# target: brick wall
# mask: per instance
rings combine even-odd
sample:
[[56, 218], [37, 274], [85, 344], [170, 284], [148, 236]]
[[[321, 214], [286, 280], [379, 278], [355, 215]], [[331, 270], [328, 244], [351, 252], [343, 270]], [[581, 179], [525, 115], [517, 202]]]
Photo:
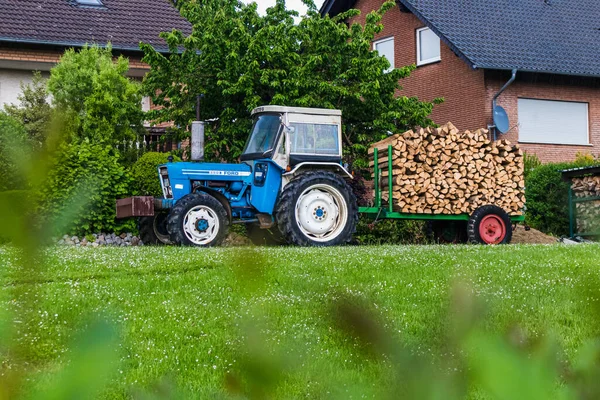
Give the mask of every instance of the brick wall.
[[[487, 125], [484, 102], [486, 98], [486, 94], [483, 71], [477, 71], [472, 69], [447, 46], [442, 41], [441, 46], [441, 61], [434, 63], [420, 66], [407, 78], [401, 81], [402, 89], [398, 94], [408, 96], [415, 96], [424, 101], [430, 101], [438, 97], [444, 97], [444, 103], [435, 107], [432, 116], [433, 121], [441, 124], [451, 121], [460, 129], [477, 129]], [[397, 5], [387, 12], [382, 19], [384, 30], [375, 39], [394, 36], [395, 56], [395, 68], [416, 64], [416, 30], [425, 26], [420, 20], [411, 13], [402, 12]], [[379, 9], [384, 0], [358, 0], [353, 8], [361, 9], [361, 15], [354, 20], [363, 24], [366, 14], [375, 9]]]
[[[518, 116], [518, 98], [527, 98], [547, 100], [575, 101], [588, 103], [590, 138], [590, 146], [519, 143], [526, 152], [535, 154], [544, 162], [572, 161], [578, 152], [600, 155], [600, 88], [596, 81], [588, 79], [537, 75], [518, 73], [517, 79], [498, 99], [498, 104], [505, 108], [509, 117], [511, 129], [504, 137], [516, 143], [519, 137]], [[487, 71], [485, 76], [487, 94], [487, 98], [485, 106], [487, 115], [491, 116], [491, 102], [493, 97], [510, 77], [510, 72], [502, 73], [495, 71]]]
[[[4, 47], [0, 47], [0, 61], [17, 61], [24, 62], [47, 63], [49, 64], [49, 68], [58, 62], [64, 51], [62, 50], [45, 50], [26, 48]], [[141, 56], [127, 56], [131, 69], [138, 69], [149, 70], [149, 66], [141, 61]]]

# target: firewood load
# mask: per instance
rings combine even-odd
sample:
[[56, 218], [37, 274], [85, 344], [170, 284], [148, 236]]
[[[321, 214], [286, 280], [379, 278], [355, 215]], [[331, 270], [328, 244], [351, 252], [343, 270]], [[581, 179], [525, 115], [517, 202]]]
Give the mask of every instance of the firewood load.
[[525, 203], [523, 154], [519, 147], [506, 140], [493, 142], [488, 139], [488, 131], [484, 129], [460, 132], [453, 124], [449, 123], [438, 128], [426, 128], [394, 135], [373, 145], [369, 150], [370, 166], [374, 167], [374, 149], [378, 148], [378, 164], [381, 172], [382, 203], [387, 203], [389, 196], [389, 187], [388, 146], [392, 145], [392, 198], [394, 210], [405, 213], [444, 214], [470, 214], [480, 206], [491, 204], [499, 206], [510, 215], [521, 215]]
[[[596, 200], [594, 201], [576, 203], [575, 208], [577, 224], [577, 231], [591, 233], [600, 231], [600, 200]], [[589, 198], [600, 197], [600, 176], [586, 176], [588, 177], [574, 178], [572, 180], [572, 186], [571, 186], [574, 197], [579, 198]]]

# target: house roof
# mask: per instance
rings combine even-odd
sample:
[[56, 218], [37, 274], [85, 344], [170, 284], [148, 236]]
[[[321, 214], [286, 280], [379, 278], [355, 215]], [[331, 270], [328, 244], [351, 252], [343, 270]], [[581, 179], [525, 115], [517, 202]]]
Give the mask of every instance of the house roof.
[[94, 43], [101, 45], [111, 42], [113, 49], [120, 50], [139, 51], [139, 42], [151, 43], [158, 51], [168, 52], [168, 46], [159, 36], [160, 32], [178, 29], [187, 33], [191, 32], [191, 26], [179, 13], [168, 0], [102, 0], [103, 7], [79, 5], [76, 0], [0, 0], [0, 42], [25, 43], [77, 47]]
[[[521, 71], [600, 77], [600, 2], [594, 0], [397, 0], [400, 4], [415, 15], [438, 35], [450, 48], [473, 68], [511, 70], [516, 68]], [[326, 0], [321, 9], [322, 14], [336, 15], [353, 7], [357, 0]]]

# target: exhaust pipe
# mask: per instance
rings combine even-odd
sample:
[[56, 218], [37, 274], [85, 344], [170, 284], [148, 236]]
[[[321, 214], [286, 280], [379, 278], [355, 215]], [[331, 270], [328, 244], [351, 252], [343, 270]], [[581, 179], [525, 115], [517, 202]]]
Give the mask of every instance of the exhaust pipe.
[[192, 121], [191, 144], [191, 161], [204, 161], [204, 122], [200, 121]]
[[197, 95], [196, 116], [196, 121], [192, 121], [191, 132], [191, 161], [204, 161], [204, 122], [200, 120], [200, 100], [204, 95]]

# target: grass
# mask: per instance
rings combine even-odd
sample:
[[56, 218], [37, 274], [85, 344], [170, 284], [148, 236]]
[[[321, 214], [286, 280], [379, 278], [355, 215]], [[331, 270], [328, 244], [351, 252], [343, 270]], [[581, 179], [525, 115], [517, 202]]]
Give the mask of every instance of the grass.
[[[448, 313], [453, 282], [463, 282], [486, 307], [482, 324], [490, 331], [505, 332], [517, 325], [524, 336], [534, 340], [550, 332], [556, 335], [568, 359], [572, 359], [586, 340], [600, 335], [598, 318], [593, 316], [598, 287], [588, 288], [600, 280], [598, 245], [552, 246], [523, 245], [495, 247], [465, 246], [403, 246], [320, 248], [195, 249], [189, 248], [50, 248], [46, 253], [47, 267], [35, 276], [16, 276], [17, 251], [9, 247], [0, 247], [0, 309], [14, 313], [15, 341], [30, 345], [33, 350], [29, 357], [31, 378], [40, 387], [66, 362], [73, 333], [84, 328], [95, 315], [112, 321], [120, 331], [119, 366], [103, 396], [107, 398], [129, 397], [139, 389], [148, 389], [162, 379], [195, 397], [213, 397], [221, 393], [227, 372], [239, 370], [248, 350], [259, 358], [267, 354], [273, 371], [286, 371], [284, 381], [274, 389], [277, 397], [300, 398], [376, 396], [393, 379], [385, 360], [366, 354], [358, 341], [339, 329], [330, 311], [334, 300], [346, 297], [361, 299], [392, 335], [420, 355], [452, 358], [458, 355], [444, 353], [452, 323]], [[14, 288], [37, 291], [30, 331], [19, 327], [20, 304], [13, 297]]]

